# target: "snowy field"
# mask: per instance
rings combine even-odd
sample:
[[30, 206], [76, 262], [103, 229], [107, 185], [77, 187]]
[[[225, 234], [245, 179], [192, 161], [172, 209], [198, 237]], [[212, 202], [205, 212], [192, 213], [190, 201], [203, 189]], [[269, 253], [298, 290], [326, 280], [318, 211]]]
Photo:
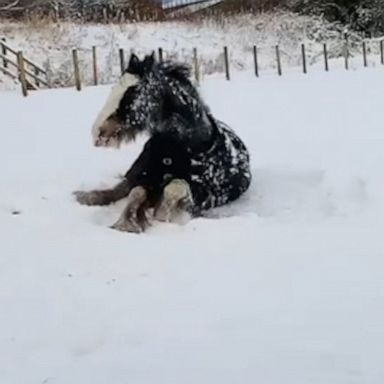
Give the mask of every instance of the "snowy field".
[[239, 202], [183, 225], [165, 224], [156, 225], [143, 235], [121, 233], [108, 228], [121, 213], [122, 204], [109, 207], [82, 207], [73, 200], [71, 191], [110, 185], [127, 169], [140, 151], [141, 141], [117, 151], [92, 148], [89, 128], [108, 92], [108, 87], [89, 88], [79, 94], [71, 89], [39, 92], [23, 99], [18, 92], [0, 92], [1, 125], [0, 158], [3, 165], [0, 193], [0, 384], [154, 384], [232, 384], [236, 383], [285, 384], [382, 384], [384, 380], [384, 246], [383, 233], [384, 211], [384, 101], [383, 97], [384, 77], [380, 69], [352, 72], [314, 73], [310, 75], [265, 76], [259, 80], [239, 74], [232, 82], [214, 78], [206, 79], [201, 89], [216, 116], [231, 124], [248, 145], [251, 152], [254, 178], [252, 189]]

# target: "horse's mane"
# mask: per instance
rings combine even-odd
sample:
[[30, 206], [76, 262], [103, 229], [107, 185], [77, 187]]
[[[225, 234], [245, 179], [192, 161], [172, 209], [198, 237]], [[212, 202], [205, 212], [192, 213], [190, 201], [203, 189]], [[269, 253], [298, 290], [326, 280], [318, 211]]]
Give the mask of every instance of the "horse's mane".
[[167, 76], [185, 85], [192, 85], [191, 80], [190, 82], [191, 70], [188, 65], [172, 61], [165, 61], [157, 64], [157, 69]]

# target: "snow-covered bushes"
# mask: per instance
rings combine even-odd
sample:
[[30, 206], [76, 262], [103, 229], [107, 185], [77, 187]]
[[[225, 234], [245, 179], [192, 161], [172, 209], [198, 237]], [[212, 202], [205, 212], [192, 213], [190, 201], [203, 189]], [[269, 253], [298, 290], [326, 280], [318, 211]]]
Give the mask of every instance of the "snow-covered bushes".
[[333, 0], [329, 1], [319, 0], [287, 0], [287, 6], [292, 10], [304, 14], [308, 14], [323, 15], [327, 20], [340, 22], [354, 30], [371, 34], [380, 34], [384, 33], [384, 0]]

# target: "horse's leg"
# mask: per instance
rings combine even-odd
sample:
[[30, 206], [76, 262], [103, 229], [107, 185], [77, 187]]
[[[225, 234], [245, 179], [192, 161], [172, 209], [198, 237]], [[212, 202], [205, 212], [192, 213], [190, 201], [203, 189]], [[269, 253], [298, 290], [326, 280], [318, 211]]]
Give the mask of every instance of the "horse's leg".
[[192, 195], [190, 187], [188, 183], [184, 180], [178, 179], [173, 179], [164, 189], [163, 194], [158, 205], [155, 209], [155, 213], [154, 216], [156, 220], [161, 221], [171, 221], [173, 216], [179, 212], [184, 211], [191, 207], [193, 203]]
[[151, 154], [148, 145], [151, 139], [150, 139], [139, 156], [132, 165], [125, 175], [123, 180], [112, 189], [85, 191], [77, 191], [73, 193], [80, 204], [87, 205], [108, 205], [124, 198], [128, 196], [133, 186], [139, 184], [138, 180], [144, 171], [146, 171], [149, 163]]
[[122, 214], [116, 223], [111, 226], [111, 228], [127, 232], [139, 233], [144, 231], [147, 224], [145, 215], [145, 211], [147, 199], [147, 190], [139, 185], [131, 190], [128, 196], [127, 205]]
[[74, 194], [78, 202], [83, 205], [87, 205], [91, 206], [98, 205], [108, 205], [122, 199], [128, 195], [131, 189], [131, 183], [128, 178], [124, 178], [124, 179], [111, 189], [100, 190], [82, 191], [75, 191]]

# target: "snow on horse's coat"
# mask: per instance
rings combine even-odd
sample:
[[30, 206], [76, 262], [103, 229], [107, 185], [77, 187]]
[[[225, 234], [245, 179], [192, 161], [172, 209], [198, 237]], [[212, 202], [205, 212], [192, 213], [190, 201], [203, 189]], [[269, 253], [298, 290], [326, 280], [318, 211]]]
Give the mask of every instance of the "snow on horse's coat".
[[[175, 164], [189, 185], [193, 196], [192, 213], [197, 214], [204, 210], [223, 205], [236, 199], [249, 188], [251, 177], [248, 152], [245, 145], [229, 126], [214, 118], [189, 79], [189, 70], [186, 66], [170, 62], [158, 63], [153, 56], [146, 56], [142, 62], [133, 53], [127, 70], [119, 84], [112, 92], [111, 100], [115, 101], [115, 107], [111, 108], [112, 104], [109, 100], [93, 128], [94, 140], [98, 145], [111, 146], [124, 141], [128, 141], [141, 132], [148, 132], [150, 137], [141, 155], [132, 167], [137, 175], [137, 183], [152, 189], [162, 189], [171, 179], [180, 178], [179, 174], [174, 172]], [[125, 83], [126, 89], [122, 91]]]

